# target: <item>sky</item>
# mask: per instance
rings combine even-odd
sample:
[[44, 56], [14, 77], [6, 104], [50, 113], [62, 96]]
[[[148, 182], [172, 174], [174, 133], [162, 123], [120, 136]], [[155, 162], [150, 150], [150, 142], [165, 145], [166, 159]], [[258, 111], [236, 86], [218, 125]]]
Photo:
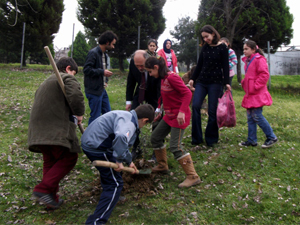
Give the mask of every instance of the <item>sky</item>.
[[[164, 32], [160, 36], [158, 39], [158, 45], [159, 49], [162, 48], [163, 43], [165, 39], [173, 39], [169, 32], [174, 29], [177, 24], [179, 19], [188, 16], [195, 21], [197, 18], [198, 10], [201, 0], [167, 0], [164, 6], [163, 11], [164, 16], [166, 19], [166, 28]], [[55, 49], [61, 49], [70, 46], [72, 43], [73, 28], [73, 24], [75, 24], [74, 35], [74, 40], [77, 33], [81, 30], [84, 34], [84, 28], [82, 24], [77, 20], [76, 16], [77, 4], [77, 0], [64, 0], [65, 10], [63, 13], [62, 23], [60, 24], [60, 28], [57, 34], [55, 34], [54, 45]], [[300, 17], [299, 12], [300, 4], [300, 0], [286, 0], [287, 4], [290, 8], [290, 11], [294, 18], [294, 21], [292, 26], [294, 30], [293, 40], [292, 38], [290, 45], [295, 45], [300, 46]]]

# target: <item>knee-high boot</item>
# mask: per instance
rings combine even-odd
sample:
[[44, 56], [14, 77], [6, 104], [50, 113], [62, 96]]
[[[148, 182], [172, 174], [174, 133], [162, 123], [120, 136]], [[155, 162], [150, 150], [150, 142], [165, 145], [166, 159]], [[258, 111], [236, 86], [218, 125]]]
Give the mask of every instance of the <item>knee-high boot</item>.
[[168, 169], [167, 159], [167, 155], [166, 148], [165, 146], [159, 149], [154, 149], [154, 151], [158, 165], [152, 168], [152, 172], [155, 173], [160, 172], [164, 173], [168, 172], [169, 168]]

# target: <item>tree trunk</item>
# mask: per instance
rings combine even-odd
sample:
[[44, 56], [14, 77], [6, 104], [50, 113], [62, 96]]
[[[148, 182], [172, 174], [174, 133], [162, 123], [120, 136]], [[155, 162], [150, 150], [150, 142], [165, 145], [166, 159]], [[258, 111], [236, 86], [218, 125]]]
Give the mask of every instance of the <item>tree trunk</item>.
[[123, 60], [124, 59], [120, 57], [118, 58], [119, 62], [119, 67], [120, 71], [124, 72]]

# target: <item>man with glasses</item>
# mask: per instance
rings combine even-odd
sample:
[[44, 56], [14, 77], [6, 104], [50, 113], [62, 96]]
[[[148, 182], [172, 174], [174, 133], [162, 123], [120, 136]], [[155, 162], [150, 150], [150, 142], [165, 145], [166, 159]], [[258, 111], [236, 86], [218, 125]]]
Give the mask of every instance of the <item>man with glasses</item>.
[[[158, 100], [160, 96], [160, 80], [150, 76], [145, 69], [144, 65], [146, 60], [149, 56], [146, 51], [142, 50], [138, 50], [134, 53], [130, 62], [129, 71], [127, 80], [126, 97], [126, 110], [128, 111], [134, 109], [140, 105], [146, 103], [150, 104], [155, 110], [158, 105]], [[140, 140], [137, 138], [132, 150], [132, 154], [133, 160], [142, 154], [142, 152], [139, 146]], [[155, 125], [152, 126], [155, 127]]]

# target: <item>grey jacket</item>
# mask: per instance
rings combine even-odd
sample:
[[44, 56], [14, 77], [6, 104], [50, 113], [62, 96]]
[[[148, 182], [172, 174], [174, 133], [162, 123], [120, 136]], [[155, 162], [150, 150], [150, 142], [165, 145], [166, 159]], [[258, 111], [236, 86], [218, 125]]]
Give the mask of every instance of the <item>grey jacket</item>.
[[125, 162], [129, 165], [132, 161], [132, 157], [128, 147], [132, 146], [139, 132], [138, 123], [138, 119], [135, 111], [133, 110], [129, 112], [125, 111], [118, 110], [114, 110], [107, 113], [99, 117], [90, 124], [85, 131], [81, 138], [81, 145], [83, 150], [87, 152], [94, 153], [100, 153], [111, 152], [116, 159], [118, 163]]

